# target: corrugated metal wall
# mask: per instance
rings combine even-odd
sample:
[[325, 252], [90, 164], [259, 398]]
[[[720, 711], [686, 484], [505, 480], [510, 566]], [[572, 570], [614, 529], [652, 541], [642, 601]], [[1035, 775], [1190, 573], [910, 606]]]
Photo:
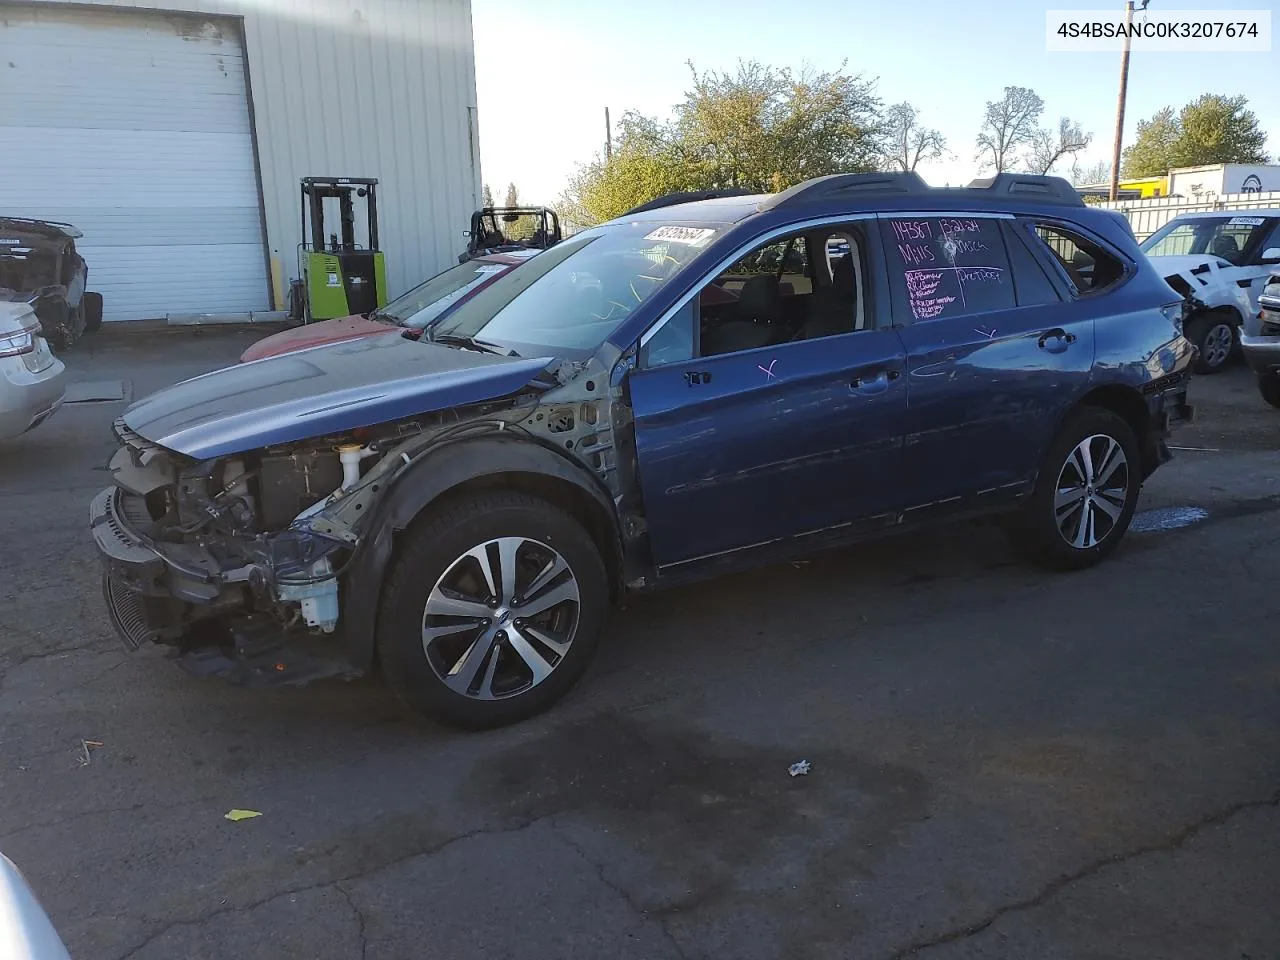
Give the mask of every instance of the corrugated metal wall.
[[114, 6], [229, 16], [243, 20], [269, 251], [281, 259], [286, 279], [297, 275], [296, 248], [301, 239], [298, 181], [308, 175], [370, 176], [379, 178], [380, 242], [387, 255], [388, 281], [392, 297], [455, 261], [481, 191], [471, 0], [98, 0], [81, 6]]

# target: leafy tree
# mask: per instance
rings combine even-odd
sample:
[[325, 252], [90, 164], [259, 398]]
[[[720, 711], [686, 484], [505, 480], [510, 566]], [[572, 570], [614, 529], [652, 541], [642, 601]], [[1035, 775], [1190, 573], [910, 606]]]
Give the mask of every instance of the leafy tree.
[[946, 151], [946, 139], [938, 130], [921, 126], [919, 122], [919, 112], [908, 102], [901, 102], [888, 108], [884, 118], [883, 163], [888, 170], [907, 172], [914, 171], [920, 163], [940, 159]]
[[1224, 163], [1268, 163], [1269, 157], [1265, 150], [1268, 137], [1259, 127], [1256, 115], [1247, 108], [1247, 98], [1242, 95], [1232, 97], [1206, 93], [1183, 108], [1179, 116], [1180, 135], [1172, 153], [1173, 165], [1180, 167]]
[[489, 184], [485, 183], [483, 186], [482, 201], [482, 207], [490, 207], [494, 206], [493, 195]]
[[511, 207], [519, 206], [519, 199], [517, 187], [512, 181], [507, 188], [504, 204], [504, 206]]
[[996, 174], [1010, 169], [1020, 148], [1031, 144], [1039, 131], [1039, 121], [1044, 109], [1044, 102], [1032, 89], [1007, 85], [1000, 100], [987, 102], [982, 125], [976, 141], [978, 152], [976, 156], [984, 169], [993, 169]]
[[1248, 109], [1246, 97], [1206, 94], [1182, 108], [1176, 115], [1171, 107], [1162, 108], [1149, 120], [1139, 121], [1134, 143], [1124, 151], [1121, 172], [1126, 177], [1162, 176], [1172, 168], [1225, 163], [1266, 163], [1269, 159], [1266, 149], [1266, 135], [1259, 127], [1256, 115]]
[[809, 178], [833, 173], [873, 171], [881, 152], [880, 100], [874, 94], [874, 83], [840, 69], [827, 72], [774, 68], [752, 61], [740, 62], [735, 72], [698, 72], [691, 62], [692, 84], [670, 121], [628, 112], [619, 120], [611, 158], [598, 156], [577, 171], [559, 203], [559, 212], [568, 221], [587, 224], [611, 218], [661, 194], [677, 191], [734, 187], [764, 192], [784, 189]]
[[1067, 156], [1074, 156], [1088, 147], [1092, 139], [1092, 134], [1084, 132], [1081, 126], [1064, 116], [1060, 118], [1057, 132], [1044, 128], [1037, 131], [1031, 140], [1026, 161], [1029, 172], [1041, 175], [1047, 175], [1058, 162]]
[[1165, 175], [1173, 165], [1173, 151], [1181, 133], [1179, 120], [1170, 106], [1160, 109], [1150, 120], [1140, 120], [1138, 124], [1135, 139], [1132, 145], [1125, 149], [1122, 156], [1121, 175], [1127, 178]]

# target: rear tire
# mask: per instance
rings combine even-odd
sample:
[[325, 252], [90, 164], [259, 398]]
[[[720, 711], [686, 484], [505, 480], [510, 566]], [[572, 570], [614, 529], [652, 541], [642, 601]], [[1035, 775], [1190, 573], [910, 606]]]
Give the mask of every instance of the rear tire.
[[86, 292], [82, 298], [81, 306], [84, 316], [84, 333], [90, 333], [97, 332], [101, 327], [103, 320], [103, 298], [101, 293], [93, 292]]
[[1203, 312], [1191, 318], [1186, 324], [1186, 338], [1196, 346], [1198, 353], [1194, 371], [1203, 374], [1213, 374], [1221, 372], [1229, 365], [1235, 353], [1236, 339], [1236, 325], [1232, 314], [1225, 311], [1216, 310]]
[[1257, 383], [1259, 392], [1265, 402], [1275, 408], [1280, 408], [1280, 372], [1273, 372], [1257, 375]]
[[1019, 515], [1009, 524], [1008, 531], [1015, 545], [1037, 564], [1053, 570], [1077, 570], [1095, 565], [1115, 550], [1129, 526], [1142, 485], [1142, 471], [1139, 446], [1132, 428], [1124, 419], [1105, 409], [1086, 406], [1072, 415], [1051, 444], [1041, 464], [1036, 487]]
[[377, 629], [377, 645], [382, 671], [393, 692], [411, 710], [446, 724], [470, 730], [506, 726], [542, 712], [564, 696], [582, 676], [596, 648], [609, 605], [608, 577], [599, 552], [588, 532], [566, 512], [540, 499], [516, 492], [486, 492], [451, 501], [415, 524], [385, 586]]

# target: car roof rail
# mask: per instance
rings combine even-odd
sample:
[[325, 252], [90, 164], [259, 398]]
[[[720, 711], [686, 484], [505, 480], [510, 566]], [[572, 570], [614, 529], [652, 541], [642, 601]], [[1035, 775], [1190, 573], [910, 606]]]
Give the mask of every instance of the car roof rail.
[[932, 188], [915, 172], [889, 172], [884, 173], [836, 174], [810, 179], [766, 198], [759, 205], [758, 210], [763, 211], [802, 204], [843, 199], [848, 196], [875, 193], [928, 194]]
[[969, 189], [984, 190], [990, 197], [1008, 197], [1014, 199], [1030, 199], [1042, 202], [1077, 207], [1085, 206], [1084, 201], [1075, 187], [1062, 177], [1012, 173], [1001, 173], [991, 177], [974, 179], [968, 185]]
[[633, 208], [620, 215], [624, 217], [651, 210], [687, 203], [724, 197], [747, 196], [755, 195], [759, 191], [753, 191], [742, 188], [733, 187], [691, 191], [675, 192], [661, 196]]

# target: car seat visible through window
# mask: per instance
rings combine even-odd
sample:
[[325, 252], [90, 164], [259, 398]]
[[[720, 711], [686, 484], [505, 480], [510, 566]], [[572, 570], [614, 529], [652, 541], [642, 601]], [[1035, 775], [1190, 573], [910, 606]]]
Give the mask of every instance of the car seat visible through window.
[[816, 290], [809, 300], [810, 305], [809, 316], [794, 336], [795, 340], [818, 338], [851, 332], [855, 316], [858, 292], [852, 252], [836, 260], [832, 266], [832, 281], [830, 285]]

